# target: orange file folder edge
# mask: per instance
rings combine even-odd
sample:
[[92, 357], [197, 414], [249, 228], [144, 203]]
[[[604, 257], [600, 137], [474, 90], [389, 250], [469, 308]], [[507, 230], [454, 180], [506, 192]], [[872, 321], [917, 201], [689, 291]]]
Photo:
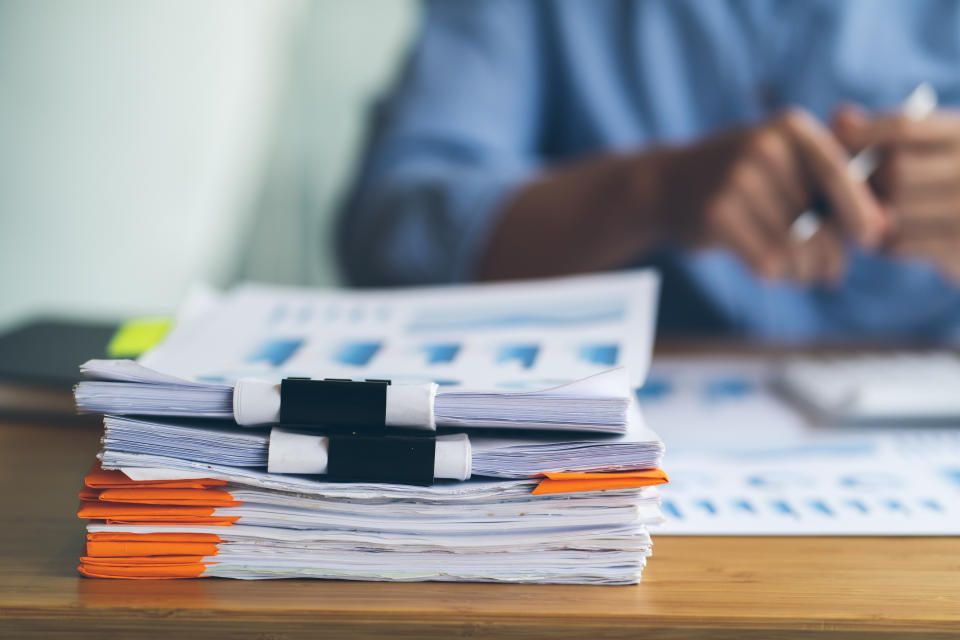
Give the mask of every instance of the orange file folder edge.
[[664, 471], [657, 469], [636, 471], [601, 473], [549, 473], [541, 474], [544, 478], [538, 484], [532, 493], [536, 495], [641, 487], [663, 484], [668, 482], [668, 478]]
[[[80, 493], [81, 500], [97, 500], [144, 503], [149, 499], [149, 504], [190, 504], [216, 506], [231, 506], [232, 496], [226, 491], [212, 489], [227, 484], [223, 480], [206, 479], [153, 481], [134, 481], [119, 471], [103, 470], [97, 461], [84, 479], [86, 489], [100, 489], [95, 498], [93, 492], [85, 490]], [[608, 472], [546, 473], [535, 476], [543, 478], [531, 494], [537, 495], [639, 487], [663, 484], [669, 482], [666, 473], [658, 468], [625, 472]], [[149, 495], [145, 493], [138, 497], [134, 491], [124, 492], [123, 488], [139, 491], [147, 488], [154, 489], [194, 489], [196, 492], [158, 491]], [[186, 499], [189, 495], [194, 501], [177, 501], [178, 496]], [[105, 490], [118, 490], [109, 494], [104, 495]]]

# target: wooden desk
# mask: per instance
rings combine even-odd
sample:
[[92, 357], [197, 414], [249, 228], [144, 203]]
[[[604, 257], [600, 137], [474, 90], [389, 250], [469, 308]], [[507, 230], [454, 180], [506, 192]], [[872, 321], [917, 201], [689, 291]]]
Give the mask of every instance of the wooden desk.
[[655, 553], [639, 587], [531, 586], [427, 583], [407, 584], [301, 581], [250, 582], [212, 579], [173, 581], [84, 580], [74, 572], [84, 529], [75, 516], [76, 492], [98, 446], [99, 428], [32, 425], [0, 421], [0, 483], [8, 497], [0, 516], [0, 638], [101, 637], [110, 634], [126, 637], [270, 639], [346, 637], [437, 638], [461, 637], [572, 638], [802, 638], [824, 630], [849, 638], [960, 637], [960, 538], [713, 538], [655, 537]]

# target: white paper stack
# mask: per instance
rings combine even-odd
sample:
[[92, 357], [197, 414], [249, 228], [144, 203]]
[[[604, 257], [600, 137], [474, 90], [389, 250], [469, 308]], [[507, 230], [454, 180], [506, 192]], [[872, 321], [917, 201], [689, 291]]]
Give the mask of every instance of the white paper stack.
[[[269, 431], [140, 421], [121, 417], [107, 417], [101, 466], [87, 475], [79, 516], [88, 520], [87, 546], [79, 570], [90, 577], [139, 578], [228, 577], [249, 579], [302, 577], [406, 581], [417, 580], [626, 584], [637, 582], [652, 548], [646, 527], [663, 521], [656, 486], [535, 494], [541, 479], [476, 479], [465, 482], [442, 482], [429, 486], [327, 482], [317, 478], [266, 473], [262, 470], [268, 452]], [[570, 454], [562, 448], [543, 461], [543, 443], [510, 446], [529, 454], [524, 465], [552, 464]], [[493, 469], [506, 448], [495, 442], [475, 453], [475, 464]], [[647, 451], [648, 460], [659, 460], [658, 451]]]
[[[459, 392], [438, 393], [432, 408], [435, 426], [532, 430], [572, 430], [605, 433], [623, 433], [626, 429], [630, 392], [626, 369], [614, 368], [577, 381], [540, 390], [521, 392]], [[76, 386], [75, 395], [78, 411], [82, 413], [235, 419], [235, 409], [241, 389], [229, 384], [204, 383], [178, 378], [157, 372], [129, 360], [92, 360], [81, 365], [81, 373], [87, 379]]]
[[382, 488], [372, 494], [361, 486], [332, 498], [321, 488], [296, 493], [272, 491], [240, 484], [183, 491], [216, 492], [239, 506], [190, 508], [210, 516], [182, 514], [184, 507], [133, 503], [149, 499], [160, 490], [148, 487], [93, 491], [86, 494], [115, 499], [109, 492], [123, 492], [126, 503], [89, 500], [81, 508], [80, 516], [99, 520], [88, 525], [87, 548], [79, 570], [91, 577], [160, 578], [180, 577], [283, 578], [322, 578], [399, 581], [421, 580], [601, 584], [630, 584], [638, 581], [652, 546], [645, 525], [661, 522], [656, 488], [626, 489], [593, 494], [530, 496], [531, 481], [466, 483], [459, 491], [435, 487], [414, 496], [406, 489], [399, 496]]
[[[667, 480], [658, 468], [664, 447], [631, 403], [632, 389], [646, 377], [655, 312], [656, 276], [644, 272], [525, 283], [374, 292], [324, 292], [246, 287], [229, 294], [191, 322], [178, 325], [167, 340], [139, 362], [92, 361], [75, 393], [80, 410], [105, 413], [103, 447], [81, 490], [80, 517], [89, 520], [86, 549], [78, 569], [86, 576], [118, 578], [323, 578], [404, 581], [421, 580], [593, 584], [637, 583], [652, 548], [647, 527], [662, 522], [657, 485]], [[431, 435], [398, 436], [435, 442], [439, 469], [441, 444], [464, 443], [466, 480], [437, 480], [428, 486], [367, 481], [335, 482], [323, 471], [276, 473], [272, 453], [281, 443], [310, 438], [306, 457], [323, 456], [354, 436], [293, 430], [244, 419], [236, 408], [247, 401], [241, 390], [256, 387], [271, 393], [283, 377], [393, 379], [386, 398], [389, 427], [390, 394], [403, 385], [429, 385]]]
[[[630, 426], [626, 434], [589, 440], [584, 439], [558, 438], [557, 434], [535, 437], [494, 437], [474, 434], [470, 439], [472, 454], [472, 475], [503, 478], [525, 478], [545, 473], [584, 472], [611, 472], [658, 468], [664, 448], [657, 435], [645, 426], [638, 411], [634, 411]], [[156, 455], [180, 459], [185, 462], [208, 463], [241, 467], [266, 468], [269, 460], [270, 431], [266, 429], [246, 429], [213, 421], [206, 422], [160, 421], [120, 416], [105, 416], [102, 459], [113, 464], [119, 455]]]

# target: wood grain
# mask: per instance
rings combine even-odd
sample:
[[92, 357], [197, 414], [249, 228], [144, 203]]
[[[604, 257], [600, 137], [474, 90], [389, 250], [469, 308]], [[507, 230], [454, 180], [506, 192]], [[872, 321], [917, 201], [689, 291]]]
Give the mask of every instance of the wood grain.
[[8, 498], [0, 516], [0, 637], [22, 638], [187, 637], [258, 639], [371, 637], [412, 638], [486, 637], [549, 638], [803, 638], [826, 631], [843, 638], [960, 637], [960, 538], [845, 538], [655, 537], [655, 553], [639, 587], [516, 586], [436, 583], [396, 584], [306, 581], [249, 582], [211, 579], [180, 581], [126, 581], [82, 579], [74, 572], [84, 529], [74, 515], [78, 485], [98, 446], [99, 428], [0, 422], [0, 477]]

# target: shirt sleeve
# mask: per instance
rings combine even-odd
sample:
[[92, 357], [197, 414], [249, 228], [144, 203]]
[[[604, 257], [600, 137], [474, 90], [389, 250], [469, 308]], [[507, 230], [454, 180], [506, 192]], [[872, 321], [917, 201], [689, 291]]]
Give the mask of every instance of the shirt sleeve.
[[540, 28], [533, 4], [517, 0], [440, 0], [426, 3], [423, 26], [398, 81], [390, 95], [374, 111], [370, 140], [357, 178], [340, 216], [336, 232], [340, 262], [349, 281], [356, 285], [385, 285], [464, 281], [474, 277], [483, 250], [505, 200], [536, 170], [542, 88]]

